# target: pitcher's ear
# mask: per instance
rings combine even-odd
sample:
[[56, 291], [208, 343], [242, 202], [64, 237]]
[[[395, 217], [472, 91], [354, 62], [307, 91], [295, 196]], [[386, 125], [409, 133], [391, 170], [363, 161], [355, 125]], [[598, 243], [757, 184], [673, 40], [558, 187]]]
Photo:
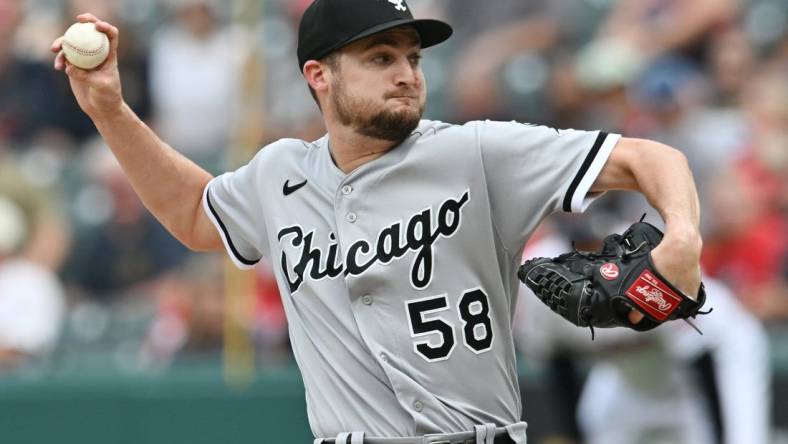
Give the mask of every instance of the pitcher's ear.
[[329, 80], [327, 71], [325, 66], [318, 61], [314, 60], [309, 60], [304, 64], [303, 71], [303, 75], [311, 88], [316, 91], [324, 91], [328, 88]]

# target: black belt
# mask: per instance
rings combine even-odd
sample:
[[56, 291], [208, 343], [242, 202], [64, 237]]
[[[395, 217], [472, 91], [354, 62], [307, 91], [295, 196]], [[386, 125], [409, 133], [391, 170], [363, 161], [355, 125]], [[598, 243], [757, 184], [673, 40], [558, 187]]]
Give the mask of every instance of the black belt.
[[[476, 438], [457, 441], [459, 440], [444, 440], [434, 441], [430, 444], [476, 444]], [[515, 444], [515, 443], [506, 432], [494, 437], [494, 444]], [[338, 442], [332, 438], [324, 439], [322, 443], [329, 444], [350, 444], [350, 438], [349, 436], [345, 442]], [[362, 443], [367, 443], [368, 441], [366, 439]]]
[[508, 434], [500, 436], [496, 436], [494, 440], [494, 444], [515, 444], [515, 443]]

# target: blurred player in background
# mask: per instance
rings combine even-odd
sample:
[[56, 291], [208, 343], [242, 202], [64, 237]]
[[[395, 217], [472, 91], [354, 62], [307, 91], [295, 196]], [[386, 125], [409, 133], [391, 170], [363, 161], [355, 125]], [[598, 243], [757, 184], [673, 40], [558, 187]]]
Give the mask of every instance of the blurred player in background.
[[[705, 283], [713, 315], [700, 317], [693, 321], [704, 334], [699, 336], [688, 324], [677, 322], [643, 334], [617, 329], [600, 329], [592, 343], [587, 330], [574, 327], [549, 311], [527, 287], [523, 286], [515, 327], [517, 346], [531, 364], [545, 363], [560, 357], [574, 365], [578, 377], [585, 361], [592, 364], [580, 394], [565, 393], [577, 384], [554, 373], [547, 374], [557, 398], [579, 396], [577, 404], [565, 407], [576, 410], [564, 415], [575, 415], [580, 438], [587, 444], [740, 444], [766, 444], [770, 442], [771, 382], [768, 341], [761, 323], [742, 306], [728, 288], [720, 281], [706, 278]], [[571, 248], [573, 238], [575, 249], [595, 251], [602, 240], [593, 236], [592, 224], [565, 216], [540, 227], [538, 238], [527, 247], [524, 257], [553, 256]]]

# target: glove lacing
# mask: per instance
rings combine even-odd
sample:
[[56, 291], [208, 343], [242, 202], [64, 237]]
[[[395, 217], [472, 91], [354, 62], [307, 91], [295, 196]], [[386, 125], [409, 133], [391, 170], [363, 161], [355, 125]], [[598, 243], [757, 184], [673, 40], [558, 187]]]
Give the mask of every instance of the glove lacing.
[[[682, 318], [682, 320], [688, 324], [697, 332], [701, 335], [703, 335], [703, 332], [693, 323], [688, 319], [690, 318]], [[713, 310], [713, 307], [710, 307], [709, 310], [705, 311], [699, 311], [695, 314], [690, 316], [694, 319], [699, 315], [706, 315], [710, 314]]]

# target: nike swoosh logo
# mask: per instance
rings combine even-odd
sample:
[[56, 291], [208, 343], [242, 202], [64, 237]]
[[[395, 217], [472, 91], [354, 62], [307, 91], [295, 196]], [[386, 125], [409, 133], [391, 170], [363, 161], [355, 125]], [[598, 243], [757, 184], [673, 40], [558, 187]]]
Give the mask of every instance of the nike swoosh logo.
[[283, 186], [283, 193], [286, 197], [299, 189], [303, 187], [307, 184], [307, 179], [302, 182], [291, 186], [289, 184], [289, 180], [286, 180]]

